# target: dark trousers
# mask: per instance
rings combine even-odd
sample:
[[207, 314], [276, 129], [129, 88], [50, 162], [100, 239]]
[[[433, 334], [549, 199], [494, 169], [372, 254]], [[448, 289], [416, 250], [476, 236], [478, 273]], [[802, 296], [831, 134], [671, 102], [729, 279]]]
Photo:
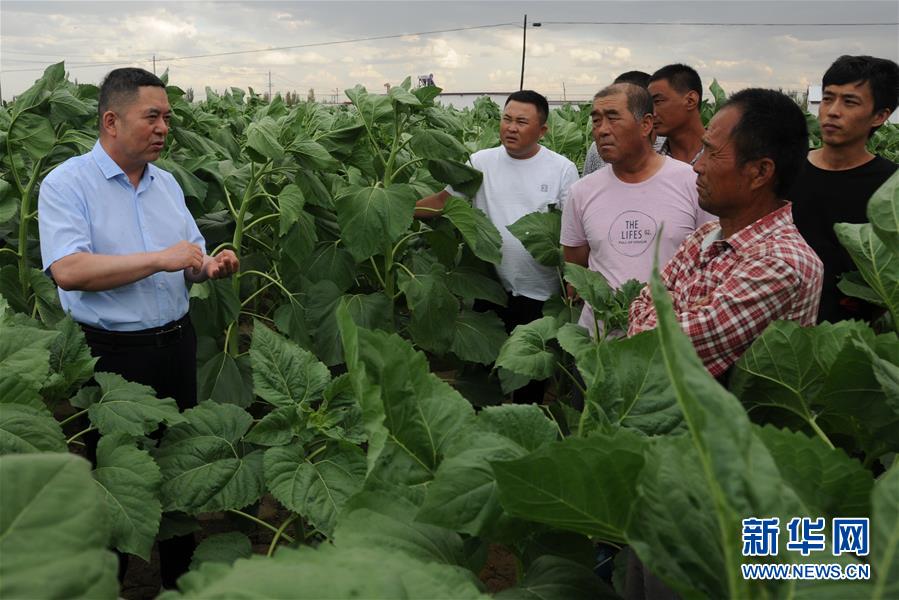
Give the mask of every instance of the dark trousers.
[[[507, 293], [507, 305], [503, 307], [487, 301], [479, 300], [475, 301], [473, 309], [480, 312], [491, 310], [495, 311], [504, 323], [506, 331], [510, 335], [516, 326], [529, 323], [542, 317], [543, 301]], [[512, 397], [513, 402], [517, 404], [541, 404], [543, 400], [545, 391], [545, 381], [532, 381], [525, 386], [514, 391]]]
[[[182, 336], [178, 339], [165, 340], [162, 345], [132, 345], [116, 342], [116, 335], [82, 326], [92, 355], [99, 358], [94, 372], [109, 372], [119, 374], [127, 380], [152, 387], [158, 397], [172, 397], [182, 411], [197, 405], [196, 355], [197, 349], [196, 335], [189, 319], [184, 319]], [[196, 545], [193, 535], [185, 535], [158, 542], [161, 581], [164, 588], [174, 589], [178, 577], [187, 571]], [[96, 449], [100, 436], [95, 430], [84, 437], [88, 458], [96, 466]], [[119, 579], [123, 579], [128, 563], [128, 555], [120, 554]], [[150, 436], [158, 440], [162, 433], [161, 428]]]

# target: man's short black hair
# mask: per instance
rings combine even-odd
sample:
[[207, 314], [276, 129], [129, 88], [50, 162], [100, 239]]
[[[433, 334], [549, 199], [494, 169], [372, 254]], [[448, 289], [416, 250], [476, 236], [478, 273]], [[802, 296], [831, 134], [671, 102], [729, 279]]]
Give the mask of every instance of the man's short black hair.
[[680, 94], [685, 94], [691, 91], [696, 92], [699, 96], [699, 100], [702, 100], [703, 91], [701, 78], [695, 69], [687, 65], [677, 63], [664, 66], [651, 75], [649, 82], [667, 80], [670, 86]]
[[647, 89], [651, 76], [647, 73], [635, 70], [633, 71], [628, 71], [621, 74], [615, 78], [614, 83], [631, 83]]
[[602, 98], [618, 94], [624, 94], [627, 99], [627, 106], [628, 110], [634, 117], [637, 122], [641, 121], [645, 115], [652, 115], [653, 111], [653, 103], [652, 98], [647, 89], [636, 84], [630, 83], [616, 83], [604, 88], [595, 94], [594, 99]]
[[807, 124], [803, 112], [795, 102], [783, 93], [768, 89], [750, 88], [738, 92], [729, 98], [722, 108], [736, 108], [741, 112], [740, 119], [733, 129], [731, 136], [734, 146], [737, 163], [741, 165], [749, 161], [764, 158], [770, 158], [775, 164], [774, 191], [780, 199], [786, 196], [807, 156], [809, 145]]
[[842, 55], [828, 69], [824, 74], [822, 81], [822, 90], [830, 85], [842, 85], [868, 82], [872, 91], [874, 103], [873, 114], [885, 109], [895, 111], [899, 102], [899, 65], [892, 60], [863, 55], [859, 56]]
[[534, 105], [537, 111], [541, 125], [546, 123], [549, 112], [549, 106], [546, 97], [533, 90], [521, 90], [512, 93], [507, 99], [504, 105], [508, 105], [509, 101], [515, 101]]
[[165, 88], [163, 81], [155, 75], [143, 69], [131, 67], [116, 69], [108, 73], [100, 87], [98, 102], [98, 114], [101, 120], [103, 114], [109, 110], [111, 106], [126, 104], [131, 101], [138, 95], [140, 87], [151, 86]]

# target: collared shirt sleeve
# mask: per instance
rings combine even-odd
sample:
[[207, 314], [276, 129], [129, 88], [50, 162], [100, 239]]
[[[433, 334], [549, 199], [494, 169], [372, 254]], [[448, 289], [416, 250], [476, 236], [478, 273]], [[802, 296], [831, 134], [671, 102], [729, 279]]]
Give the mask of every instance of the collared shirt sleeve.
[[48, 274], [51, 265], [60, 259], [76, 253], [92, 251], [89, 220], [83, 200], [77, 192], [64, 183], [45, 179], [40, 188], [38, 206], [40, 242], [43, 267]]
[[[770, 323], [785, 315], [802, 289], [800, 274], [787, 262], [777, 257], [765, 256], [744, 263], [732, 271], [726, 280], [705, 297], [686, 306], [674, 305], [681, 327], [691, 339], [698, 355], [713, 376], [722, 375]], [[641, 294], [644, 304], [632, 308], [631, 317], [642, 317], [629, 328], [630, 335], [655, 327], [658, 319], [653, 307], [645, 308], [644, 289]]]

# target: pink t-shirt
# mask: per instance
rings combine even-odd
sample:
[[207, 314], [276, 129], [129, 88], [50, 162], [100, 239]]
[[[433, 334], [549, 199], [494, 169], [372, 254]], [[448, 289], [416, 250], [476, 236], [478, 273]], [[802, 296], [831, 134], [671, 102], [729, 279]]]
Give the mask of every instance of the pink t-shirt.
[[[695, 174], [690, 165], [667, 156], [664, 166], [649, 179], [640, 183], [625, 183], [616, 177], [612, 167], [604, 168], [587, 175], [571, 186], [569, 198], [563, 209], [561, 244], [572, 247], [590, 245], [588, 269], [601, 273], [615, 290], [631, 278], [647, 282], [653, 269], [656, 240], [660, 227], [664, 224], [659, 250], [659, 269], [676, 253], [681, 243], [699, 226], [716, 218], [699, 208]], [[578, 323], [593, 332], [592, 310], [586, 305]]]

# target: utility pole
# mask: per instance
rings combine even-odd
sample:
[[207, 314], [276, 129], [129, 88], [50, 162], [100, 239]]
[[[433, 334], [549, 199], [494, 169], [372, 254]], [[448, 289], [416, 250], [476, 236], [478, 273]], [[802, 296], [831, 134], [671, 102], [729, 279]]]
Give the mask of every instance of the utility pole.
[[271, 71], [269, 69], [268, 74], [268, 96], [269, 102], [271, 102], [273, 98], [272, 93]]
[[522, 56], [520, 86], [519, 90], [523, 90], [524, 75], [525, 65], [526, 41], [527, 23], [527, 16], [525, 13], [523, 24], [523, 33]]
[[153, 73], [155, 76], [156, 72], [156, 60], [155, 53], [152, 58], [153, 66]]
[[563, 80], [562, 84], [563, 90], [563, 102], [566, 102], [567, 100], [566, 90], [565, 86], [565, 82]]

